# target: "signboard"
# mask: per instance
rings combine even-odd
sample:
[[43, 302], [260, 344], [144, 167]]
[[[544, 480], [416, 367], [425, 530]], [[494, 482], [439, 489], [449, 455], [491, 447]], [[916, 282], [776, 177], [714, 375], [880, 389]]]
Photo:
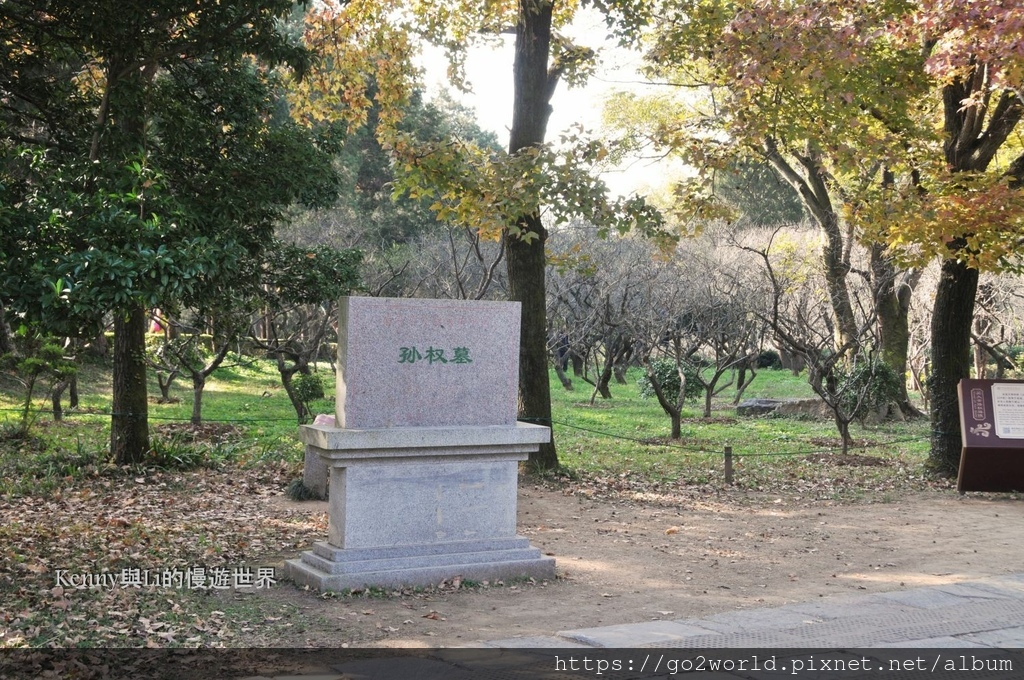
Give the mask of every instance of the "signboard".
[[958, 386], [962, 448], [958, 480], [958, 491], [992, 491], [999, 492], [1024, 491], [1024, 381], [963, 379]]

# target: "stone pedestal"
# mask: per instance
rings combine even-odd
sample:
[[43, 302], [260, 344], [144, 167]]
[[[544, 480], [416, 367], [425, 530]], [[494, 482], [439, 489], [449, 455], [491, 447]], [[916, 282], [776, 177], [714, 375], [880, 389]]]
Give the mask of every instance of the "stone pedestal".
[[432, 585], [459, 575], [466, 579], [554, 578], [554, 561], [516, 535], [517, 465], [551, 437], [549, 428], [517, 422], [518, 358], [521, 306], [516, 302], [404, 299], [350, 297], [340, 300], [335, 419], [299, 428], [306, 449], [305, 485], [319, 493], [329, 489], [329, 538], [286, 564], [286, 573], [297, 582], [323, 590]]
[[298, 559], [286, 562], [286, 574], [299, 583], [334, 591], [372, 586], [387, 587], [433, 585], [456, 576], [474, 580], [522, 578], [554, 579], [556, 563], [516, 534], [517, 481], [518, 464], [551, 436], [547, 427], [517, 423], [511, 425], [419, 427], [376, 429], [347, 429], [318, 425], [300, 427], [300, 436], [306, 445], [307, 457], [316, 456], [330, 469], [329, 540], [317, 544]]

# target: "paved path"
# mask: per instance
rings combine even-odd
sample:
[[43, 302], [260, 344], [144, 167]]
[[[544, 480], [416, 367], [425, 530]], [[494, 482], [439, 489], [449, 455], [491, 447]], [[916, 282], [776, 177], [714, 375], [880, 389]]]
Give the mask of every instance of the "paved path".
[[[1024, 573], [948, 585], [918, 588], [871, 595], [825, 598], [781, 607], [740, 610], [700, 619], [684, 619], [566, 630], [549, 635], [488, 641], [478, 648], [435, 650], [423, 658], [391, 657], [344, 660], [300, 677], [311, 680], [380, 680], [404, 678], [419, 680], [507, 680], [591, 678], [619, 680], [680, 677], [684, 659], [713, 658], [732, 660], [733, 666], [717, 672], [687, 673], [681, 677], [693, 680], [757, 680], [799, 676], [800, 680], [924, 679], [937, 680], [1019, 680], [1024, 677], [1024, 658], [1018, 653], [1024, 646]], [[749, 668], [756, 654], [763, 664], [769, 657], [775, 660], [775, 668]], [[1017, 649], [1008, 656], [997, 649]], [[746, 659], [746, 668], [738, 668], [739, 659]], [[948, 663], [958, 664], [951, 672]]]
[[833, 597], [779, 607], [733, 611], [703, 619], [683, 619], [560, 631], [556, 636], [497, 640], [486, 644], [497, 647], [563, 647], [570, 643], [593, 647], [702, 648], [840, 647], [871, 648], [902, 647], [929, 648], [1024, 648], [1024, 573], [962, 583], [904, 590], [872, 595]]

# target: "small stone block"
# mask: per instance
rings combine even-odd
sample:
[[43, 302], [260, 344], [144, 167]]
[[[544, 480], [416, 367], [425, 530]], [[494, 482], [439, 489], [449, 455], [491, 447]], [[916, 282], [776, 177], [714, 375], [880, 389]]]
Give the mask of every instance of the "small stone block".
[[303, 485], [315, 494], [318, 499], [324, 499], [328, 498], [329, 474], [329, 468], [326, 462], [313, 447], [306, 446], [303, 474]]

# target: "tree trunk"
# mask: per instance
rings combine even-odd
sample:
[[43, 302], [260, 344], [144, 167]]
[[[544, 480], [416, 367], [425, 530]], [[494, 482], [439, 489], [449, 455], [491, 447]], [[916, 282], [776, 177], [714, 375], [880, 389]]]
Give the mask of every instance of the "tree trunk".
[[847, 280], [850, 268], [839, 216], [832, 203], [827, 178], [817, 150], [810, 143], [803, 154], [793, 154], [803, 169], [802, 176], [780, 152], [774, 139], [765, 139], [766, 158], [783, 180], [790, 184], [798, 194], [804, 207], [818, 225], [825, 239], [822, 248], [822, 266], [830, 301], [836, 348], [846, 346], [856, 349], [858, 342], [857, 328]]
[[[980, 272], [951, 258], [943, 261], [934, 304], [931, 327], [932, 359], [929, 385], [932, 443], [929, 462], [938, 471], [952, 475], [958, 473], [961, 448], [960, 422], [957, 389], [959, 381], [970, 376], [971, 360], [971, 333]], [[986, 111], [964, 105], [965, 100], [976, 97], [989, 83], [988, 65], [981, 58], [974, 63], [972, 72], [961, 75], [943, 87], [944, 127], [944, 154], [947, 167], [953, 172], [983, 173], [1016, 127], [1024, 111], [1019, 105], [1003, 105], [1019, 98], [1019, 94], [1005, 91], [998, 103], [989, 108], [991, 117], [985, 123]], [[951, 254], [968, 247], [967, 237], [959, 237], [947, 245]], [[1010, 167], [1011, 187], [1018, 188], [1020, 167], [1016, 160]]]
[[585, 369], [584, 371], [585, 363], [583, 357], [577, 353], [572, 351], [569, 358], [572, 366], [574, 377], [582, 378], [585, 374]]
[[[733, 405], [738, 405], [745, 391], [754, 380], [757, 374], [755, 367], [757, 359], [755, 354], [743, 365], [741, 365], [737, 379], [737, 389], [733, 401]], [[745, 378], [748, 369], [750, 373], [749, 380]]]
[[[519, 416], [529, 422], [550, 425], [551, 419], [550, 383], [547, 366], [547, 337], [545, 283], [546, 258], [545, 253], [546, 232], [542, 224], [538, 205], [535, 211], [516, 220], [517, 227], [539, 236], [528, 241], [505, 232], [510, 299], [521, 303]], [[513, 153], [543, 144], [551, 111], [550, 100], [557, 82], [557, 73], [548, 72], [553, 4], [550, 0], [520, 0], [515, 42], [513, 119], [510, 131], [509, 151]], [[553, 438], [530, 455], [530, 462], [539, 469], [555, 469], [559, 465]]]
[[51, 401], [53, 418], [55, 422], [59, 422], [63, 420], [63, 412], [61, 400], [64, 392], [70, 384], [70, 380], [61, 380], [53, 385], [51, 389]]
[[[551, 426], [551, 402], [546, 343], [546, 314], [544, 230], [537, 215], [525, 219], [530, 230], [542, 234], [541, 238], [528, 243], [518, 238], [506, 236], [507, 260], [510, 299], [521, 302], [521, 325], [519, 359], [519, 417], [527, 422]], [[553, 439], [530, 455], [530, 462], [539, 469], [555, 469], [559, 465]]]
[[117, 465], [131, 465], [141, 463], [149, 450], [148, 413], [145, 354], [145, 337], [147, 318], [144, 308], [140, 305], [135, 305], [126, 312], [115, 313], [114, 328], [113, 373], [113, 396], [111, 430], [111, 453]]
[[930, 464], [939, 472], [954, 475], [958, 472], [961, 450], [960, 416], [957, 389], [959, 380], [970, 377], [971, 361], [971, 333], [979, 271], [953, 259], [943, 260], [935, 300], [931, 326], [932, 368], [929, 384], [931, 425], [931, 441]]
[[881, 359], [887, 365], [901, 378], [901, 392], [898, 405], [902, 414], [907, 417], [915, 417], [923, 415], [910, 401], [906, 380], [910, 337], [909, 317], [912, 292], [910, 286], [896, 284], [898, 274], [892, 261], [885, 253], [885, 246], [877, 243], [871, 245], [871, 267], [878, 327], [881, 341]]
[[6, 321], [4, 307], [0, 301], [0, 355], [8, 354], [14, 352], [14, 345], [10, 329]]
[[171, 370], [166, 375], [162, 372], [157, 370], [157, 379], [159, 388], [161, 393], [160, 402], [165, 404], [172, 403], [172, 399], [170, 392], [173, 382], [180, 373], [176, 370]]
[[74, 410], [78, 409], [79, 405], [78, 379], [77, 374], [71, 376], [69, 387], [69, 409]]
[[[613, 371], [613, 366], [612, 361], [615, 359], [611, 356], [607, 356], [602, 370], [597, 379], [595, 387], [595, 393], [599, 393], [603, 399], [611, 399], [612, 395], [610, 391], [610, 383]], [[593, 403], [593, 399], [590, 401]]]
[[851, 347], [854, 351], [849, 352], [848, 356], [855, 354], [859, 341], [854, 313], [847, 280], [849, 265], [843, 257], [843, 241], [838, 214], [830, 211], [827, 218], [819, 223], [826, 238], [822, 251], [823, 269], [834, 318], [836, 348]]
[[681, 417], [686, 385], [686, 378], [682, 371], [679, 371], [680, 385], [680, 392], [675, 404], [669, 401], [654, 371], [649, 355], [642, 358], [641, 362], [657, 399], [664, 412], [669, 416], [671, 425], [671, 439], [681, 439]]
[[565, 362], [557, 360], [554, 363], [555, 372], [563, 387], [567, 391], [573, 391], [574, 387], [572, 381], [565, 372]]
[[299, 355], [293, 356], [294, 365], [289, 366], [283, 355], [279, 351], [276, 356], [276, 362], [283, 385], [297, 415], [298, 424], [305, 424], [308, 420], [308, 413], [305, 405], [295, 392], [292, 380], [296, 373], [309, 374], [308, 363]]
[[192, 376], [193, 392], [193, 405], [191, 419], [193, 425], [201, 425], [202, 401], [206, 377], [200, 372], [193, 372]]
[[850, 421], [840, 419], [837, 414], [836, 421], [837, 429], [839, 430], [841, 441], [841, 452], [844, 456], [848, 453], [849, 447], [852, 442], [849, 432]]

